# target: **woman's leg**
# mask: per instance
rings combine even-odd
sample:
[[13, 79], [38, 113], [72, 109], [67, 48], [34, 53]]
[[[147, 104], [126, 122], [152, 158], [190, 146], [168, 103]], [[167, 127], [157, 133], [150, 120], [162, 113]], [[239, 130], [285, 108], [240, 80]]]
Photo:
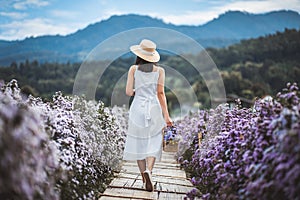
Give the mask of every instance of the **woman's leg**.
[[152, 175], [153, 166], [154, 168], [155, 160], [157, 158], [150, 156], [152, 157], [148, 157], [146, 158], [147, 160], [147, 165], [148, 169], [151, 173]]
[[146, 169], [146, 160], [144, 159], [142, 160], [137, 160], [137, 163], [142, 177], [142, 181], [145, 182], [144, 176], [143, 173]]
[[151, 192], [155, 189], [154, 188], [151, 176], [152, 172], [155, 162], [155, 157], [150, 156], [152, 157], [147, 157], [146, 160], [147, 168], [148, 168], [144, 173], [144, 177], [146, 182], [145, 183], [145, 189], [150, 192]]

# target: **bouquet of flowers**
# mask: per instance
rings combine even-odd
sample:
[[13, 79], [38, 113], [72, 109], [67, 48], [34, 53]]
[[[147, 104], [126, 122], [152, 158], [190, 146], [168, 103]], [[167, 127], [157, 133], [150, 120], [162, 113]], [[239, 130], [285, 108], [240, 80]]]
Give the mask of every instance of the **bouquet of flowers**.
[[175, 126], [169, 126], [165, 128], [164, 127], [163, 134], [163, 147], [164, 151], [177, 151], [178, 145], [178, 140], [176, 128]]
[[164, 140], [166, 143], [167, 144], [171, 143], [169, 142], [174, 142], [176, 138], [177, 133], [176, 131], [176, 127], [174, 126], [169, 126], [165, 128], [164, 129]]

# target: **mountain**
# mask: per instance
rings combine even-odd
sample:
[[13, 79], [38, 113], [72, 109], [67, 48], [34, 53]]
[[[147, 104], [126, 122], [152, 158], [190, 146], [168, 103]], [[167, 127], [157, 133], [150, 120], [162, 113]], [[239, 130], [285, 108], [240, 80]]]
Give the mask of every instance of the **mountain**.
[[220, 33], [226, 38], [234, 38], [245, 39], [254, 38], [268, 34], [274, 33], [278, 31], [282, 32], [285, 28], [290, 29], [300, 29], [300, 17], [299, 13], [292, 11], [277, 11], [271, 12], [264, 14], [251, 14], [246, 12], [234, 11], [230, 11], [221, 15], [216, 19], [209, 22], [202, 27], [202, 35], [208, 35], [211, 37], [220, 37]]
[[66, 36], [57, 35], [53, 36], [30, 37], [20, 41], [0, 41], [0, 65], [7, 66], [14, 62], [20, 62], [27, 59], [32, 60], [37, 60], [40, 62], [81, 62], [87, 54], [98, 44], [113, 35], [130, 29], [146, 27], [157, 27], [171, 29], [183, 33], [199, 42], [203, 47], [223, 47], [238, 42], [242, 39], [247, 39], [262, 36], [287, 29], [300, 29], [300, 16], [298, 12], [282, 10], [283, 11], [276, 11], [263, 14], [253, 14], [237, 11], [229, 11], [221, 15], [217, 18], [201, 26], [178, 26], [163, 22], [162, 20], [145, 16], [131, 14], [118, 16], [113, 16], [108, 19], [92, 24], [81, 30]]

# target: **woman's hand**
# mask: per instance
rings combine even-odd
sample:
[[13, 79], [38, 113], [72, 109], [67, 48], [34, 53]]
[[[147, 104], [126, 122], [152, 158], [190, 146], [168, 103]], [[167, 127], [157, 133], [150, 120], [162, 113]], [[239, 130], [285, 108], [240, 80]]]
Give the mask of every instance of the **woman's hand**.
[[170, 117], [166, 117], [165, 120], [166, 123], [168, 127], [169, 127], [173, 126], [173, 122], [171, 118]]

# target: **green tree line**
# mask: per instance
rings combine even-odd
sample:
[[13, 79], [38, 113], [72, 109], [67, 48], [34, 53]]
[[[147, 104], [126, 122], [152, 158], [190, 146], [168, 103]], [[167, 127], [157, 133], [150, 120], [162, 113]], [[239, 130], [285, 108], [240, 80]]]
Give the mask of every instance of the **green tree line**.
[[278, 32], [275, 34], [248, 40], [243, 40], [239, 43], [222, 49], [207, 49], [213, 59], [218, 67], [222, 72], [224, 83], [226, 88], [226, 92], [234, 94], [251, 99], [257, 97], [261, 97], [265, 95], [274, 95], [284, 87], [287, 82], [299, 82], [300, 72], [300, 31], [293, 29], [287, 29], [283, 32]]

